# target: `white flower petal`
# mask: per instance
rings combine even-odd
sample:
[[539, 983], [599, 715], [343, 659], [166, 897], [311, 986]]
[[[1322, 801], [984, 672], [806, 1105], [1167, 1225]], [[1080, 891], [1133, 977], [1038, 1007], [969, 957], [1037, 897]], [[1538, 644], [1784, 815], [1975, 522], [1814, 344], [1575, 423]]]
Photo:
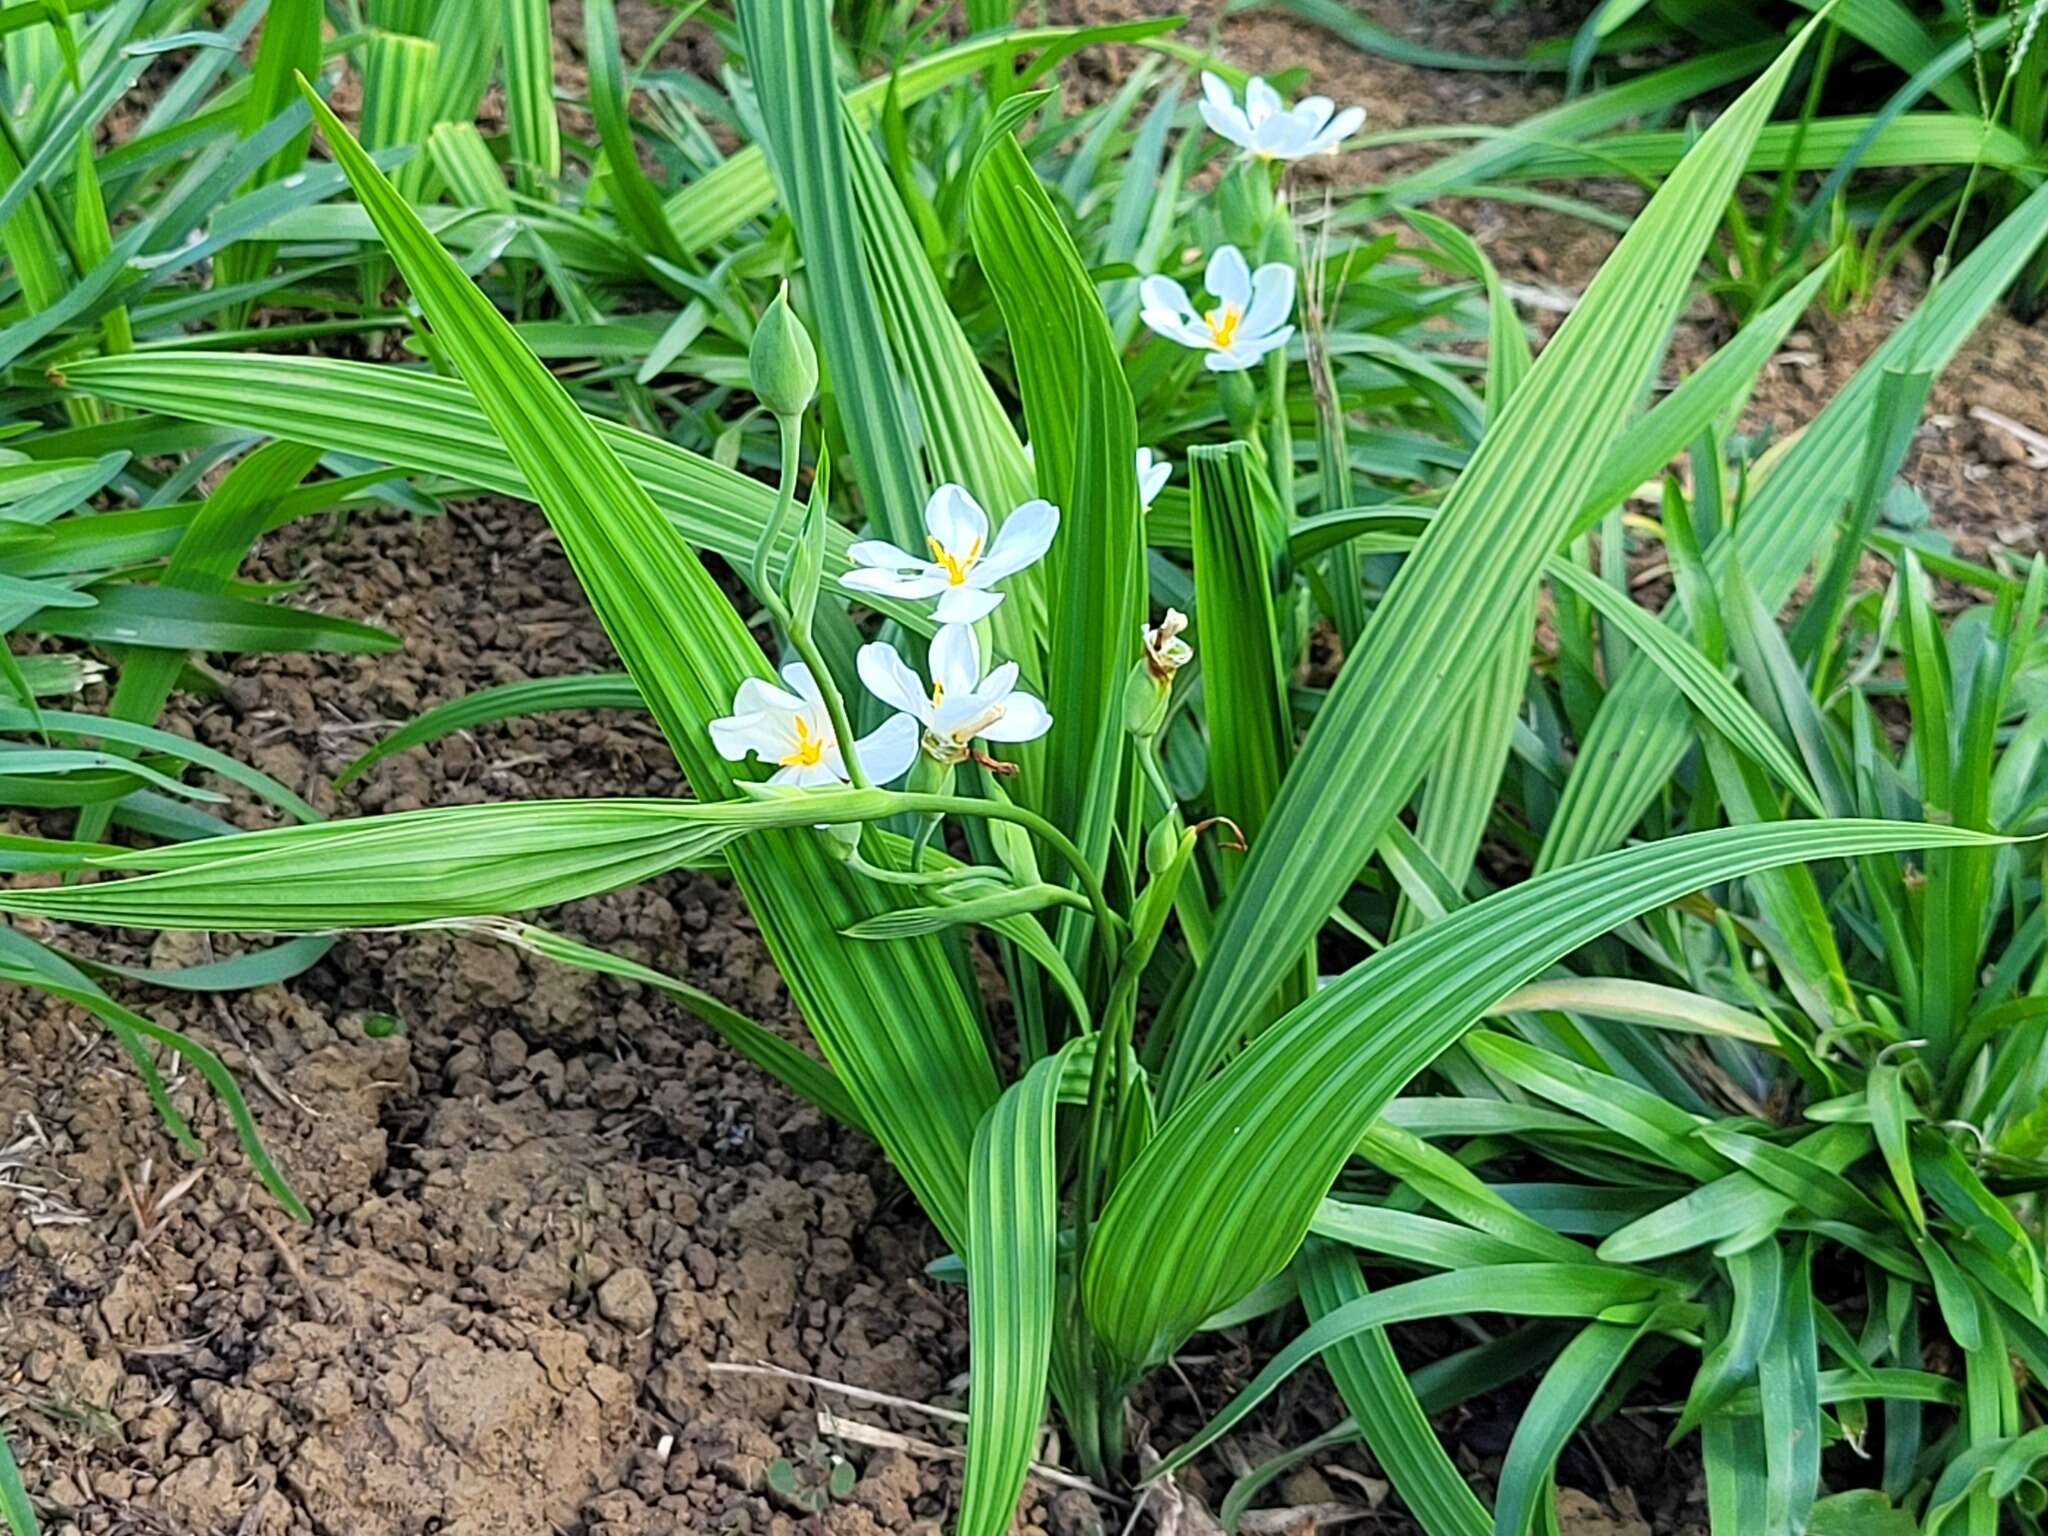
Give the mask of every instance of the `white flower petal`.
[[1184, 346], [1205, 350], [1212, 346], [1213, 342], [1205, 326], [1198, 321], [1158, 309], [1146, 309], [1141, 314], [1141, 320], [1152, 331]]
[[836, 750], [827, 748], [816, 763], [787, 765], [780, 768], [767, 781], [772, 784], [809, 788], [831, 786], [846, 783], [846, 776], [838, 760], [839, 756]]
[[909, 714], [898, 714], [857, 742], [857, 749], [860, 763], [869, 780], [876, 785], [886, 785], [901, 777], [911, 766], [919, 750], [921, 735], [920, 722]]
[[708, 732], [715, 749], [728, 761], [743, 762], [751, 751], [767, 762], [774, 762], [793, 748], [793, 739], [788, 727], [790, 716], [782, 713], [754, 712], [715, 719], [708, 723]]
[[1212, 71], [1205, 70], [1201, 72], [1200, 81], [1204, 99], [1218, 106], [1236, 107], [1236, 96], [1228, 84]]
[[1227, 244], [1218, 247], [1211, 255], [1204, 278], [1206, 290], [1222, 305], [1236, 307], [1241, 313], [1248, 308], [1252, 296], [1251, 279], [1245, 259], [1236, 246]]
[[1256, 133], [1243, 112], [1234, 104], [1219, 105], [1206, 99], [1198, 104], [1199, 113], [1209, 128], [1220, 137], [1245, 149], [1252, 148]]
[[782, 678], [791, 691], [804, 701], [805, 712], [820, 716], [826, 714], [823, 695], [808, 665], [801, 661], [792, 661], [785, 664], [780, 670]]
[[1245, 99], [1247, 115], [1254, 128], [1270, 117], [1285, 112], [1284, 102], [1277, 92], [1261, 77], [1254, 77], [1248, 82]]
[[963, 563], [986, 550], [989, 527], [988, 516], [964, 487], [949, 483], [939, 487], [929, 499], [924, 512], [925, 527], [941, 548]]
[[1264, 335], [1288, 321], [1294, 308], [1296, 282], [1294, 270], [1284, 263], [1268, 263], [1260, 267], [1252, 278], [1253, 298], [1246, 311], [1238, 333], [1239, 337]]
[[1026, 502], [1010, 513], [985, 556], [969, 574], [969, 584], [984, 587], [1035, 562], [1046, 552], [1059, 527], [1060, 513], [1050, 502], [1041, 498]]
[[804, 701], [799, 695], [787, 691], [764, 679], [751, 677], [744, 680], [736, 691], [733, 709], [733, 715], [745, 715], [764, 712], [789, 714], [802, 709]]
[[1156, 458], [1150, 448], [1141, 448], [1137, 451], [1136, 468], [1141, 506], [1141, 510], [1148, 509], [1171, 477], [1173, 464], [1162, 458]]
[[1194, 307], [1183, 285], [1177, 281], [1162, 274], [1154, 274], [1144, 278], [1140, 285], [1140, 297], [1144, 309], [1179, 319], [1192, 319], [1195, 315]]
[[1051, 728], [1052, 718], [1043, 702], [1029, 694], [1017, 692], [1008, 695], [1003, 701], [1004, 713], [982, 731], [983, 738], [992, 742], [1021, 742], [1035, 739]]
[[1353, 106], [1339, 113], [1319, 132], [1307, 151], [1312, 154], [1332, 152], [1358, 132], [1365, 122], [1366, 114], [1364, 107]]
[[906, 575], [891, 571], [864, 567], [849, 571], [841, 576], [841, 585], [850, 590], [875, 593], [913, 601], [935, 596], [949, 587], [948, 579], [944, 573], [929, 568], [922, 574]]
[[1255, 154], [1278, 160], [1293, 160], [1301, 157], [1313, 135], [1313, 130], [1291, 114], [1284, 114], [1266, 119], [1257, 129], [1252, 149]]
[[1328, 121], [1334, 109], [1334, 102], [1327, 96], [1316, 95], [1302, 98], [1286, 114], [1294, 118], [1312, 135], [1320, 130]]
[[1293, 326], [1286, 326], [1276, 331], [1260, 335], [1241, 335], [1235, 339], [1231, 347], [1214, 352], [1205, 359], [1206, 367], [1215, 372], [1242, 371], [1251, 367], [1268, 354], [1285, 346], [1293, 333]]
[[1019, 664], [1014, 661], [1007, 661], [998, 666], [979, 682], [975, 690], [976, 696], [985, 703], [1001, 701], [1014, 689], [1020, 672]]
[[930, 647], [928, 658], [934, 680], [939, 686], [945, 700], [967, 699], [974, 695], [980, 683], [980, 658], [978, 640], [971, 624], [947, 624], [941, 626]]
[[857, 670], [863, 683], [872, 694], [884, 703], [928, 721], [932, 705], [921, 681], [891, 644], [877, 642], [863, 645], [857, 654]]
[[964, 584], [946, 588], [934, 608], [934, 617], [940, 625], [972, 624], [985, 617], [1001, 604], [1004, 596], [1001, 592]]
[[894, 571], [922, 571], [930, 568], [930, 562], [922, 556], [913, 555], [885, 540], [859, 540], [849, 547], [849, 559], [856, 565]]

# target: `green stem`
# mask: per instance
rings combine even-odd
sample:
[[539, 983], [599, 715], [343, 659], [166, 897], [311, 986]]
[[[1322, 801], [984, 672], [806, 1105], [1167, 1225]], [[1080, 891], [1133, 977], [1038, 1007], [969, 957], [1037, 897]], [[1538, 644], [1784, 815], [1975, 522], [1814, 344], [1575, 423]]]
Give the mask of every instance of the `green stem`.
[[779, 619], [786, 618], [786, 610], [768, 575], [769, 554], [777, 543], [794, 503], [801, 438], [801, 418], [776, 416], [780, 440], [780, 475], [776, 505], [756, 542], [749, 568], [750, 586]]
[[1022, 807], [1002, 802], [949, 795], [891, 792], [895, 810], [960, 815], [983, 819], [1008, 821], [1025, 829], [1059, 853], [1078, 876], [1105, 946], [1115, 946], [1120, 955], [1119, 937], [1122, 927], [1108, 903], [1104, 888], [1084, 855], [1071, 839], [1045, 818]]

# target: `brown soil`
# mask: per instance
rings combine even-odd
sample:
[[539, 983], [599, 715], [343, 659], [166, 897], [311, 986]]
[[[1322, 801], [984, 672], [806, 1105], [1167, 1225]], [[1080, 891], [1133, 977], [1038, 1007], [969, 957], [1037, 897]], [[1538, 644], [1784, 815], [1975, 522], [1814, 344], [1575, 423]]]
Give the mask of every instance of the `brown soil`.
[[[191, 1078], [176, 1093], [215, 1155], [193, 1168], [178, 1159], [120, 1053], [72, 1012], [14, 990], [0, 995], [0, 1409], [52, 1531], [413, 1536], [417, 1533], [904, 1532], [941, 1529], [957, 1494], [956, 1465], [920, 1448], [956, 1439], [946, 1420], [758, 1375], [711, 1374], [711, 1364], [771, 1364], [940, 1408], [962, 1407], [965, 1300], [922, 1274], [938, 1243], [873, 1147], [796, 1103], [662, 997], [476, 942], [419, 934], [351, 938], [295, 982], [219, 999], [133, 989], [155, 1017], [222, 1048], [315, 1222], [295, 1227], [255, 1188], [211, 1093]], [[223, 701], [189, 707], [180, 726], [347, 814], [496, 798], [677, 791], [673, 764], [654, 729], [634, 717], [550, 717], [477, 731], [388, 762], [337, 804], [325, 781], [389, 724], [476, 686], [616, 664], [543, 523], [526, 506], [477, 501], [433, 523], [379, 515], [272, 536], [244, 574], [302, 581], [307, 604], [386, 623], [408, 643], [385, 658], [275, 658], [237, 663]], [[1941, 386], [1912, 472], [1965, 552], [2040, 547], [2036, 471], [2005, 434], [1967, 417], [1984, 404], [2038, 428], [2048, 364], [2041, 336], [1995, 316]], [[718, 881], [682, 875], [554, 913], [563, 930], [684, 976], [793, 1037], [803, 1035], [743, 909]], [[1317, 88], [1370, 105], [1375, 125], [1515, 119], [1551, 98], [1511, 75], [1473, 80], [1352, 57], [1314, 30], [1253, 13], [1222, 22], [1219, 46], [1252, 68], [1312, 59]], [[1701, 1530], [1695, 1480], [1658, 1451], [1658, 1427], [1622, 1419], [1579, 1442], [1564, 1467], [1566, 1528], [1582, 1536]], [[1804, 421], [1895, 320], [1911, 291], [1903, 285], [1868, 314], [1817, 318], [1774, 365], [1754, 409], [1788, 429]], [[1457, 208], [1516, 281], [1575, 293], [1606, 249], [1608, 236], [1496, 204]], [[1188, 1480], [1214, 1504], [1233, 1473], [1343, 1416], [1320, 1375], [1305, 1372], [1254, 1429]], [[1273, 1340], [1256, 1329], [1226, 1337], [1145, 1404], [1164, 1447], [1239, 1382]], [[1432, 5], [1425, 41], [1504, 53], [1566, 24], [1561, 13]], [[1269, 1496], [1279, 1505], [1379, 1504], [1369, 1461], [1350, 1451], [1294, 1473]], [[1505, 1394], [1449, 1417], [1441, 1428], [1482, 1486], [1504, 1452], [1521, 1399]], [[769, 1465], [837, 1454], [856, 1463], [854, 1490], [817, 1518], [769, 1486]], [[1076, 1536], [1121, 1527], [1123, 1509], [1034, 1488], [1022, 1524]], [[56, 934], [95, 956], [173, 964], [212, 955], [201, 938]], [[899, 1449], [820, 1437], [821, 1408], [897, 1437]], [[1681, 362], [1722, 339], [1721, 320], [1702, 310], [1674, 355]], [[1373, 175], [1430, 153], [1406, 148], [1371, 160]], [[1358, 1528], [1406, 1531], [1390, 1504]], [[365, 1022], [386, 1013], [403, 1032], [372, 1039]], [[1404, 8], [1374, 0], [1367, 11], [1393, 25]]]

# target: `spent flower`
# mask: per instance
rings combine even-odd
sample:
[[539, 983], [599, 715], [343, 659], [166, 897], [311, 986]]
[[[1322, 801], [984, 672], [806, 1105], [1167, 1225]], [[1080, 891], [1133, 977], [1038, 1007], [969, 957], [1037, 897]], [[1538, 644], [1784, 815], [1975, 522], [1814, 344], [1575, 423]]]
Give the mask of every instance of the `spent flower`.
[[[781, 669], [785, 689], [759, 678], [748, 678], [737, 690], [731, 715], [710, 721], [709, 730], [714, 746], [728, 761], [743, 761], [751, 752], [763, 762], [777, 765], [768, 783], [802, 787], [825, 786], [848, 782], [849, 776], [826, 701], [808, 665], [794, 661]], [[901, 776], [916, 758], [919, 736], [914, 722], [898, 714], [856, 743], [859, 760], [871, 782], [883, 785]]]
[[1146, 277], [1141, 285], [1142, 319], [1152, 331], [1207, 354], [1205, 364], [1212, 372], [1244, 371], [1270, 352], [1285, 345], [1294, 331], [1290, 320], [1295, 298], [1295, 271], [1284, 263], [1267, 263], [1252, 273], [1237, 247], [1224, 244], [1210, 256], [1203, 282], [1215, 304], [1198, 312], [1181, 283], [1160, 273]]
[[912, 554], [884, 540], [862, 540], [852, 545], [848, 553], [855, 567], [841, 578], [846, 588], [914, 601], [937, 597], [935, 616], [942, 625], [974, 623], [994, 610], [1004, 597], [993, 585], [1032, 564], [1046, 552], [1059, 526], [1059, 510], [1043, 498], [1026, 502], [1011, 512], [991, 542], [988, 515], [962, 486], [947, 483], [931, 495], [924, 512], [929, 557]]
[[931, 643], [928, 658], [933, 681], [929, 692], [893, 646], [881, 641], [863, 645], [856, 660], [862, 681], [878, 699], [904, 712], [895, 718], [917, 723], [925, 752], [938, 762], [955, 765], [973, 755], [972, 743], [977, 739], [1000, 743], [1028, 742], [1046, 733], [1053, 721], [1042, 700], [1017, 689], [1018, 665], [1007, 661], [983, 676], [979, 644], [971, 625], [943, 625]]
[[1355, 106], [1337, 112], [1329, 97], [1307, 96], [1291, 108], [1263, 78], [1254, 78], [1248, 83], [1242, 107], [1228, 84], [1207, 70], [1202, 76], [1201, 116], [1213, 131], [1259, 160], [1293, 161], [1336, 150], [1364, 124], [1365, 108]]

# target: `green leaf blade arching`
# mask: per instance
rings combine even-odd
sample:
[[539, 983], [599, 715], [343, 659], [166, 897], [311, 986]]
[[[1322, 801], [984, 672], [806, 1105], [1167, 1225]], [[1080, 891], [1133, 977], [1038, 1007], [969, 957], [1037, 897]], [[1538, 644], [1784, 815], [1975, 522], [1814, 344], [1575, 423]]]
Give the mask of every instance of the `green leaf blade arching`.
[[971, 1362], [967, 1466], [956, 1530], [959, 1536], [1003, 1536], [1015, 1511], [1044, 1409], [1057, 1305], [1056, 1261], [1059, 1168], [1054, 1128], [1062, 1081], [1071, 1064], [1094, 1040], [1083, 1036], [1035, 1064], [985, 1116], [974, 1146], [967, 1256]]
[[[1831, 529], [1873, 436], [1872, 426], [1887, 371], [1938, 372], [1949, 361], [1997, 298], [2017, 277], [2048, 234], [2048, 186], [2030, 195], [1957, 266], [1906, 323], [1894, 330], [1804, 432], [1753, 493], [1730, 538], [1707, 551], [1716, 578], [1738, 563], [1765, 611], [1774, 612], [1785, 603]], [[1614, 683], [1580, 749], [1542, 851], [1539, 868], [1553, 867], [1620, 845], [1694, 738], [1683, 696], [1653, 666], [1629, 665]]]
[[1184, 1104], [1240, 1038], [1256, 1030], [1287, 964], [1311, 939], [1429, 767], [1459, 705], [1495, 650], [1494, 627], [1532, 589], [1542, 563], [1561, 543], [1595, 481], [1598, 464], [1631, 415], [1689, 290], [1693, 266], [1800, 49], [1796, 43], [1722, 116], [1638, 218], [1480, 445], [1368, 624], [1316, 718], [1232, 896], [1174, 1042], [1162, 1089], [1166, 1109]]
[[[494, 434], [558, 532], [573, 569], [700, 798], [716, 801], [736, 794], [735, 774], [710, 745], [708, 722], [727, 713], [740, 682], [767, 675], [766, 659], [711, 577], [600, 434], [328, 111], [313, 106], [335, 154], [433, 326], [440, 346], [466, 378]], [[998, 1094], [974, 999], [934, 938], [862, 946], [841, 933], [891, 904], [852, 876], [814, 832], [793, 830], [747, 839], [731, 851], [731, 865], [781, 971], [831, 1065], [932, 1219], [957, 1247], [965, 1228], [968, 1156], [981, 1115]]]
[[1074, 833], [1081, 850], [1099, 870], [1107, 857], [1121, 782], [1123, 685], [1139, 641], [1143, 536], [1135, 469], [1136, 429], [1132, 398], [1106, 314], [1074, 244], [1016, 142], [1005, 133], [988, 146], [974, 180], [971, 222], [976, 250], [1002, 312], [1016, 363], [1041, 491], [1061, 510], [1061, 525], [1045, 560], [1048, 600], [1046, 699], [1055, 721], [1044, 756], [1047, 785], [1037, 795]]
[[1405, 1082], [1455, 1040], [1492, 1002], [1613, 925], [1695, 889], [1783, 864], [1922, 846], [1971, 846], [1997, 841], [1958, 829], [1886, 822], [1832, 821], [1733, 827], [1630, 848], [1527, 882], [1452, 913], [1358, 965], [1272, 1026], [1170, 1117], [1116, 1188], [1089, 1250], [1083, 1284], [1088, 1315], [1123, 1368], [1132, 1373], [1167, 1356], [1208, 1316], [1241, 1298], [1284, 1266], [1306, 1233], [1320, 1201], [1369, 1124]]

